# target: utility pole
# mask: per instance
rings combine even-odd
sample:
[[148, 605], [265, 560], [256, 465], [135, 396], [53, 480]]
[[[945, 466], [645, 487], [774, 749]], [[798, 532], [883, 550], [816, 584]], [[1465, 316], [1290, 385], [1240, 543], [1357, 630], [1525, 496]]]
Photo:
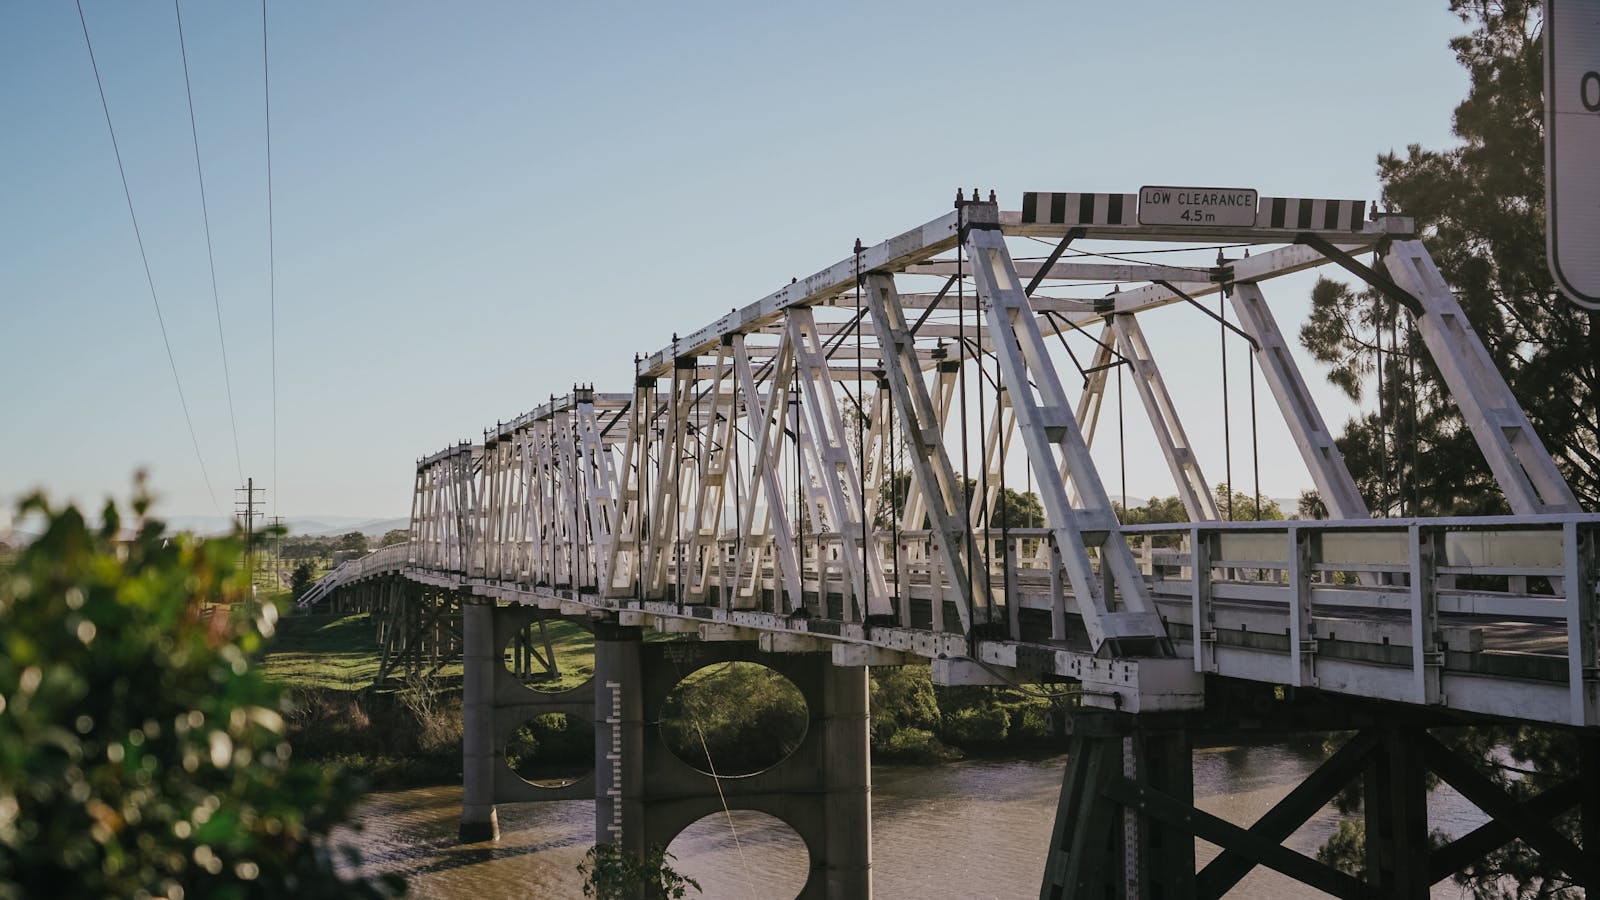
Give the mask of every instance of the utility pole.
[[279, 516], [272, 516], [268, 521], [268, 527], [271, 531], [273, 536], [272, 575], [272, 590], [276, 591], [282, 587], [282, 576], [281, 543], [284, 531], [283, 518]]
[[242, 516], [246, 529], [245, 563], [250, 580], [252, 595], [254, 591], [253, 548], [254, 522], [259, 514], [257, 510], [259, 504], [255, 496], [265, 493], [265, 489], [255, 489], [252, 476], [244, 487], [236, 489], [236, 494], [244, 494], [244, 500], [236, 500], [236, 513]]

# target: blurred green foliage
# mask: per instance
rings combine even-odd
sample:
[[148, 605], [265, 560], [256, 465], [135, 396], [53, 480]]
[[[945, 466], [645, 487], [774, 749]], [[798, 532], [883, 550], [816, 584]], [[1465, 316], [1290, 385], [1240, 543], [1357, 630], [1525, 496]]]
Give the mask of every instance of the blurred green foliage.
[[350, 778], [317, 766], [292, 762], [284, 737], [284, 694], [252, 668], [252, 660], [275, 627], [277, 607], [252, 601], [241, 565], [238, 539], [163, 538], [163, 524], [143, 518], [149, 503], [141, 489], [132, 506], [137, 519], [126, 533], [118, 509], [108, 502], [100, 524], [92, 528], [76, 508], [54, 509], [40, 496], [23, 502], [19, 516], [36, 516], [45, 530], [0, 573], [0, 897], [384, 897], [404, 892], [400, 880], [341, 881], [327, 832], [346, 817], [359, 792]]

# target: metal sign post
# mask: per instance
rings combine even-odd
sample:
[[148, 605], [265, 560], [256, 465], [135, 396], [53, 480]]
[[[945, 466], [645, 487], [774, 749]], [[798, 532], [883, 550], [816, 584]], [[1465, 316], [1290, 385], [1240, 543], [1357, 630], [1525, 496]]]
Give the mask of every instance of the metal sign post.
[[1600, 311], [1600, 48], [1600, 0], [1547, 0], [1545, 16], [1545, 119], [1547, 238], [1548, 265], [1558, 286], [1575, 304]]

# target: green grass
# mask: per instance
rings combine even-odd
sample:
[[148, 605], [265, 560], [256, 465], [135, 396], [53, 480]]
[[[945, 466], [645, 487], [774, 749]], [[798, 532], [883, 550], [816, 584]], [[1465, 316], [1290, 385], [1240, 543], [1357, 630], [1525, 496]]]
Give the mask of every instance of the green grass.
[[301, 614], [286, 616], [278, 622], [278, 633], [268, 645], [261, 664], [266, 677], [293, 687], [356, 690], [370, 686], [378, 673], [380, 649], [375, 639], [375, 630], [368, 614]]
[[[580, 685], [592, 678], [594, 667], [594, 644], [593, 635], [575, 623], [565, 620], [554, 620], [547, 623], [547, 630], [560, 674], [556, 679], [536, 682], [530, 686], [542, 691], [558, 691], [570, 689]], [[535, 646], [543, 654], [542, 644], [537, 639], [537, 630], [535, 630]]]
[[[380, 652], [370, 615], [364, 614], [297, 614], [283, 617], [261, 663], [267, 678], [296, 688], [319, 688], [354, 691], [369, 687], [378, 675]], [[530, 685], [540, 690], [557, 691], [577, 687], [593, 676], [593, 635], [573, 622], [558, 620], [547, 624], [561, 676]], [[459, 678], [463, 669], [458, 658], [439, 672], [444, 678]]]

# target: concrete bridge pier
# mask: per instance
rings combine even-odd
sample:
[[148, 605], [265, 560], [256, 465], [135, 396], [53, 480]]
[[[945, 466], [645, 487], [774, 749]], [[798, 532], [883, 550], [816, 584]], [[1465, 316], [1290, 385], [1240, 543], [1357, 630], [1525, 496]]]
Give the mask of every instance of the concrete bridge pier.
[[506, 764], [504, 747], [522, 725], [534, 717], [557, 712], [586, 722], [594, 715], [593, 682], [559, 692], [532, 691], [505, 663], [506, 649], [525, 628], [551, 613], [526, 605], [498, 606], [493, 599], [469, 595], [462, 596], [463, 682], [463, 806], [458, 838], [465, 844], [499, 839], [496, 803], [586, 798], [593, 795], [593, 777], [582, 777], [565, 783], [535, 784], [524, 780]]
[[[752, 641], [643, 643], [639, 628], [602, 624], [596, 626], [595, 703], [596, 744], [595, 753], [596, 842], [616, 844], [634, 852], [669, 844], [686, 826], [726, 808], [760, 811], [784, 821], [803, 839], [810, 857], [810, 874], [798, 898], [816, 900], [871, 898], [871, 797], [866, 667], [834, 665], [828, 653], [763, 654]], [[678, 759], [660, 738], [660, 723], [669, 693], [687, 676], [704, 666], [732, 661], [757, 662], [783, 675], [799, 690], [808, 707], [807, 733], [789, 757], [762, 772], [716, 779]]]
[[493, 744], [493, 669], [500, 666], [493, 640], [494, 632], [495, 600], [473, 597], [462, 603], [463, 669], [463, 805], [459, 833], [460, 842], [473, 843], [498, 839], [499, 831], [494, 792], [494, 767], [498, 755]]
[[643, 796], [644, 772], [641, 659], [642, 629], [602, 622], [596, 625], [594, 685], [595, 707], [595, 842], [616, 845], [638, 854], [646, 848], [643, 824]]

